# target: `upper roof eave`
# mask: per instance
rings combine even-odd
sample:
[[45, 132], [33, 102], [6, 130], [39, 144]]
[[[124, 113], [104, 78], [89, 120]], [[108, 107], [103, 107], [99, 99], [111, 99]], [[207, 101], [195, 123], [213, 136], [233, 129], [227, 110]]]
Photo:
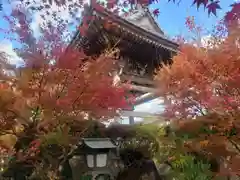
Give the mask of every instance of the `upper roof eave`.
[[92, 6], [91, 9], [92, 13], [95, 12], [99, 15], [103, 17], [107, 17], [111, 19], [119, 25], [128, 28], [130, 30], [141, 33], [141, 32], [144, 33], [145, 36], [150, 36], [151, 39], [155, 39], [154, 40], [168, 43], [168, 45], [172, 47], [177, 51], [177, 50], [179, 46], [178, 44], [168, 39], [161, 36], [159, 36], [151, 32], [146, 30], [147, 29], [140, 28], [134, 24], [113, 13], [109, 11], [105, 8], [104, 7], [102, 11], [100, 11]]
[[[134, 24], [113, 13], [109, 11], [105, 8], [103, 8], [100, 10], [94, 7], [90, 4], [90, 5], [87, 10], [88, 12], [85, 13], [85, 15], [90, 16], [94, 15], [94, 12], [101, 17], [105, 18], [106, 17], [111, 19], [118, 24], [119, 27], [124, 27], [124, 28], [129, 30], [132, 32], [138, 32], [136, 33], [143, 35], [141, 36], [147, 37], [160, 44], [167, 49], [173, 52], [177, 53], [179, 45], [176, 43], [164, 37], [160, 36], [157, 35], [151, 32], [146, 30], [147, 29], [140, 28]], [[74, 36], [74, 37], [70, 43], [70, 44], [74, 44], [74, 39], [77, 39], [79, 35], [79, 31], [78, 30]]]
[[153, 23], [158, 27], [160, 32], [163, 34], [164, 34], [163, 30], [161, 29], [159, 25], [155, 20], [151, 14], [150, 10], [149, 9], [148, 7], [147, 9], [147, 14], [150, 18]]

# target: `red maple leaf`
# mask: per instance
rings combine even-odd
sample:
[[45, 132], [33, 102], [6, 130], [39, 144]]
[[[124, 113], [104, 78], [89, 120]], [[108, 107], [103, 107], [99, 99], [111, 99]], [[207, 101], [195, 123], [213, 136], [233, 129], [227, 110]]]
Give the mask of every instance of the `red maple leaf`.
[[227, 23], [230, 23], [235, 21], [239, 19], [240, 17], [240, 3], [238, 2], [239, 3], [235, 3], [230, 6], [232, 7], [231, 11], [227, 12], [224, 18]]
[[160, 13], [159, 9], [155, 9], [153, 12], [154, 17], [158, 17], [159, 13]]
[[100, 12], [104, 11], [104, 7], [98, 3], [94, 1], [92, 4], [92, 7], [96, 10]]
[[108, 9], [112, 9], [116, 4], [116, 0], [108, 0], [107, 3], [107, 7]]
[[229, 23], [230, 22], [234, 20], [235, 19], [235, 15], [232, 11], [228, 11], [230, 12], [227, 12], [224, 18], [225, 22]]
[[125, 8], [128, 6], [128, 2], [126, 1], [124, 1], [122, 5], [123, 5], [124, 9]]
[[236, 13], [240, 13], [240, 2], [237, 2], [231, 5], [232, 9], [231, 12]]
[[80, 32], [81, 35], [84, 36], [86, 35], [87, 26], [88, 25], [84, 24], [78, 27], [78, 28]]
[[185, 23], [189, 30], [191, 31], [196, 27], [194, 17], [193, 16], [189, 16], [186, 18], [186, 22]]
[[200, 6], [201, 5], [203, 4], [205, 9], [205, 7], [206, 7], [209, 1], [210, 0], [194, 0], [193, 5], [195, 5], [196, 3], [198, 9]]
[[140, 4], [144, 5], [148, 5], [150, 1], [150, 5], [152, 1], [153, 0], [139, 0]]
[[219, 6], [219, 1], [215, 1], [211, 3], [207, 6], [209, 16], [211, 13], [214, 14], [216, 17], [216, 11], [217, 9], [221, 9], [220, 4]]
[[128, 4], [132, 5], [136, 2], [134, 0], [128, 0]]
[[119, 14], [120, 10], [121, 9], [117, 8], [113, 10], [113, 13], [117, 15]]
[[130, 14], [128, 12], [124, 12], [123, 16], [126, 17]]

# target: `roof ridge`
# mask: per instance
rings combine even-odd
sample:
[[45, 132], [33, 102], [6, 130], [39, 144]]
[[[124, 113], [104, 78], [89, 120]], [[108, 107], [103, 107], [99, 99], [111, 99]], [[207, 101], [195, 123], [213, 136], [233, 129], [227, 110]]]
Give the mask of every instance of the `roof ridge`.
[[[156, 32], [157, 33], [161, 34], [161, 35], [165, 36], [165, 34], [162, 29], [161, 29], [159, 24], [158, 24], [156, 20], [153, 16], [151, 12], [149, 7], [148, 6], [140, 5], [142, 4], [137, 4], [136, 6], [136, 10], [132, 13], [128, 13], [130, 14], [126, 17], [120, 15], [120, 17], [130, 22], [130, 23], [134, 23], [135, 25], [134, 21], [135, 23], [138, 19], [139, 20], [145, 16], [149, 18], [151, 24], [153, 25]], [[141, 26], [140, 28], [142, 28]]]
[[150, 11], [149, 7], [146, 7], [147, 11], [149, 14], [151, 18], [154, 23], [160, 30], [163, 34], [165, 34], [163, 30], [161, 29], [159, 24], [158, 24]]

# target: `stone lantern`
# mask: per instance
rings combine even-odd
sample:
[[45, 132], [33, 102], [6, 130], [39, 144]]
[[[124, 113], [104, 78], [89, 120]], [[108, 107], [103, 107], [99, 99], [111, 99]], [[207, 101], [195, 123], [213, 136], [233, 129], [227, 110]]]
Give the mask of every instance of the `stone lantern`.
[[71, 159], [69, 159], [69, 163], [71, 167], [73, 180], [114, 180], [116, 177], [122, 165], [120, 158], [118, 155], [118, 150], [116, 145], [108, 138], [83, 138], [79, 145], [75, 150]]

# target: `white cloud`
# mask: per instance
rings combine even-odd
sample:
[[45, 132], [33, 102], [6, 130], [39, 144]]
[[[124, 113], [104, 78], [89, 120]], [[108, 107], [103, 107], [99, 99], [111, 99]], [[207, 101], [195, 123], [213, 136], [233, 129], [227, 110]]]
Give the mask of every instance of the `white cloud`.
[[0, 50], [1, 52], [5, 52], [7, 56], [9, 63], [12, 64], [19, 66], [20, 65], [24, 62], [23, 61], [16, 53], [13, 49], [12, 43], [11, 42], [7, 40], [4, 40], [0, 42]]
[[198, 47], [200, 46], [206, 48], [211, 48], [216, 47], [220, 44], [218, 43], [222, 43], [225, 39], [223, 38], [219, 41], [220, 40], [216, 41], [213, 36], [209, 35], [207, 35], [202, 37], [201, 38], [200, 43], [193, 43], [194, 46]]
[[205, 35], [207, 36], [203, 36], [201, 39], [201, 45], [204, 47], [208, 47], [211, 43], [211, 39], [212, 41], [211, 35]]
[[[201, 39], [201, 45], [204, 47], [208, 47], [212, 48], [214, 46], [218, 44], [216, 44], [216, 40], [213, 36], [209, 35], [205, 35], [207, 36], [203, 36]], [[224, 38], [222, 38], [221, 41], [222, 43], [224, 40]]]
[[[35, 37], [38, 38], [40, 34], [40, 26], [43, 27], [47, 25], [47, 22], [51, 22], [54, 25], [56, 25], [56, 19], [60, 19], [64, 21], [69, 21], [70, 23], [73, 19], [68, 8], [69, 4], [67, 0], [67, 4], [65, 6], [59, 7], [55, 4], [53, 3], [49, 9], [49, 10], [44, 9], [28, 15], [27, 16], [32, 17], [32, 23], [30, 24], [30, 28], [31, 28], [33, 32]], [[0, 45], [0, 51], [2, 51], [6, 53], [11, 64], [20, 65], [22, 65], [23, 61], [14, 51], [12, 42], [8, 40], [3, 40]], [[64, 40], [70, 40], [71, 37], [73, 33], [74, 32], [71, 31], [76, 30], [71, 27], [68, 27], [65, 32], [61, 32], [64, 37]], [[14, 1], [8, 2], [11, 3], [7, 5], [9, 11], [19, 6], [20, 6], [21, 3], [25, 3], [27, 1], [25, 0], [21, 2], [17, 0], [16, 0]], [[30, 4], [40, 5], [39, 4], [43, 2], [40, 0], [30, 0]], [[74, 16], [80, 18], [82, 10], [80, 7]], [[72, 4], [76, 2], [77, 3], [80, 1], [76, 0], [72, 0], [72, 2], [68, 1]], [[75, 28], [81, 22], [75, 22]], [[89, 3], [89, 0], [84, 0], [84, 3]], [[45, 16], [45, 20], [41, 17], [44, 15]]]

